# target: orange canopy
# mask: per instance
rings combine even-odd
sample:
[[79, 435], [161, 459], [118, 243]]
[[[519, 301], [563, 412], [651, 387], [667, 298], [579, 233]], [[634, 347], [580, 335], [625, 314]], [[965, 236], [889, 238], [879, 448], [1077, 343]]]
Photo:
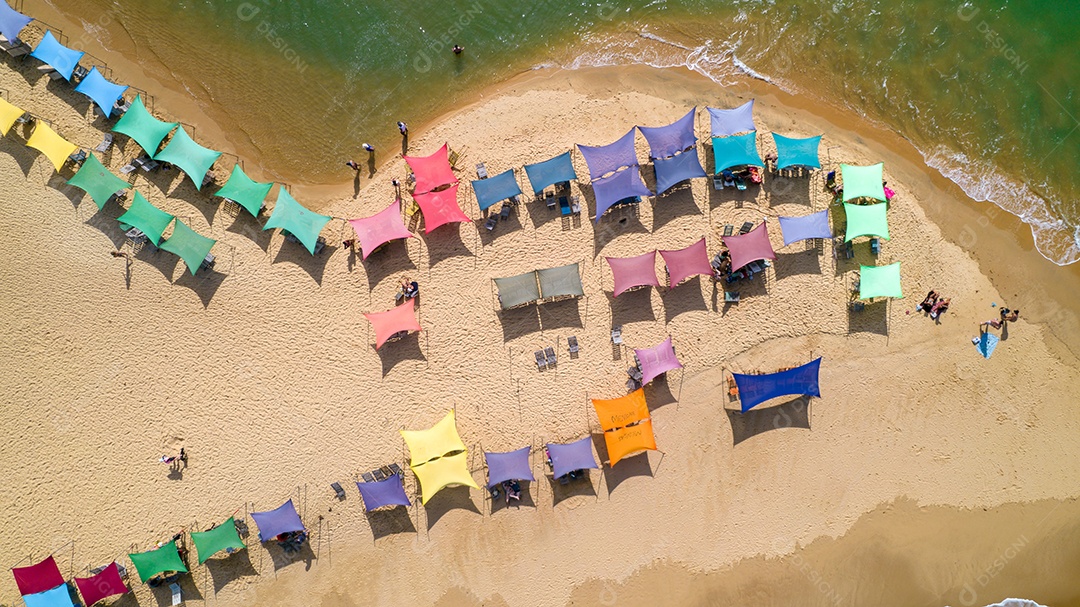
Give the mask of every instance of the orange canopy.
[[655, 440], [643, 389], [639, 389], [618, 399], [602, 400], [596, 399], [592, 401], [604, 433], [610, 463], [611, 467], [628, 455], [643, 450], [657, 450]]
[[406, 303], [384, 312], [363, 314], [371, 323], [376, 333], [376, 349], [380, 348], [394, 334], [405, 331], [418, 331], [422, 328], [414, 316], [415, 299], [408, 299]]

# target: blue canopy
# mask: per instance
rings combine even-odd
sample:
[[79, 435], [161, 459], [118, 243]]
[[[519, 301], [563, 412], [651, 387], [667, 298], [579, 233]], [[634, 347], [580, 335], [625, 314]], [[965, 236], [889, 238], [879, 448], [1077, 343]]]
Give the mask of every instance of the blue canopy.
[[738, 166], [751, 165], [763, 167], [763, 163], [757, 149], [755, 131], [744, 135], [725, 137], [714, 137], [712, 141], [714, 154], [715, 168], [715, 174], [720, 174], [723, 170]]
[[777, 168], [782, 169], [794, 166], [801, 166], [820, 169], [819, 146], [822, 136], [817, 136], [806, 138], [791, 138], [772, 133], [777, 149]]
[[514, 480], [522, 480], [535, 481], [529, 459], [530, 447], [524, 447], [510, 452], [483, 452], [488, 466], [488, 487], [492, 487], [505, 481]]
[[775, 373], [760, 375], [748, 375], [733, 373], [739, 394], [742, 412], [747, 411], [758, 404], [777, 397], [790, 395], [811, 396], [820, 397], [819, 382], [819, 372], [821, 357], [799, 367]]
[[579, 149], [585, 159], [590, 172], [590, 178], [594, 181], [621, 168], [634, 166], [638, 164], [635, 148], [635, 129], [631, 128], [626, 134], [616, 141], [604, 146], [586, 146], [578, 143]]
[[9, 41], [14, 42], [20, 34], [22, 29], [33, 19], [16, 11], [5, 2], [0, 2], [0, 33]]
[[73, 607], [74, 605], [69, 592], [69, 588], [65, 583], [50, 590], [33, 594], [25, 595], [22, 597], [27, 607]]
[[124, 85], [114, 84], [103, 77], [94, 66], [74, 90], [88, 96], [99, 106], [106, 116], [110, 116], [118, 99], [120, 99], [128, 87]]
[[711, 136], [716, 137], [721, 137], [733, 135], [737, 133], [757, 130], [753, 120], [753, 99], [736, 108], [726, 109], [707, 108], [711, 121]]
[[690, 110], [686, 115], [670, 125], [659, 127], [638, 127], [650, 146], [649, 156], [653, 159], [667, 158], [694, 145], [697, 140], [694, 130], [694, 126], [696, 107]]
[[481, 212], [501, 201], [522, 194], [513, 169], [511, 169], [487, 179], [471, 181]]
[[30, 55], [49, 65], [66, 79], [70, 81], [72, 72], [85, 52], [68, 48], [60, 44], [50, 31], [48, 30], [42, 40]]
[[611, 176], [595, 180], [592, 182], [596, 203], [596, 216], [594, 222], [598, 220], [610, 207], [623, 200], [638, 196], [651, 196], [652, 194], [641, 180], [640, 174], [637, 165], [617, 172]]
[[369, 511], [386, 506], [411, 506], [411, 503], [404, 491], [402, 479], [399, 475], [394, 474], [381, 481], [356, 483], [364, 503], [365, 510]]
[[254, 512], [250, 514], [254, 520], [259, 530], [260, 541], [267, 541], [281, 534], [304, 530], [304, 526], [290, 499], [275, 510], [263, 512]]
[[695, 147], [671, 157], [663, 158], [655, 158], [653, 162], [656, 175], [656, 183], [657, 193], [661, 194], [681, 182], [693, 178], [708, 176], [702, 167], [698, 157], [697, 148]]
[[802, 217], [779, 217], [779, 221], [785, 246], [803, 240], [818, 238], [831, 238], [832, 234], [828, 219], [828, 208]]
[[557, 183], [565, 182], [578, 179], [571, 160], [571, 153], [569, 151], [546, 161], [524, 166], [527, 175], [535, 194], [539, 194], [547, 187]]
[[596, 462], [594, 457], [591, 437], [587, 437], [568, 444], [547, 443], [547, 449], [552, 463], [554, 478], [560, 478], [573, 471], [581, 469], [595, 469], [599, 467]]

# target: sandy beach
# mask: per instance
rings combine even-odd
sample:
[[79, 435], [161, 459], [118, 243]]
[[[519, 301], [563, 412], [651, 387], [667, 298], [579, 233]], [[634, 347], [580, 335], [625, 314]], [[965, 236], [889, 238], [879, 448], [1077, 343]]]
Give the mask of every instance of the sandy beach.
[[[197, 568], [181, 582], [188, 605], [818, 605], [986, 605], [1014, 595], [1049, 605], [1080, 605], [1074, 574], [1080, 564], [1080, 426], [1074, 404], [1079, 380], [1076, 268], [1052, 266], [1036, 253], [1019, 223], [972, 203], [921, 164], [903, 140], [850, 116], [802, 104], [758, 81], [726, 89], [685, 71], [640, 67], [526, 73], [429, 125], [412, 125], [409, 152], [425, 156], [446, 142], [464, 153], [458, 178], [466, 183], [480, 161], [492, 174], [552, 157], [578, 144], [609, 144], [634, 125], [663, 126], [695, 106], [732, 107], [755, 97], [760, 146], [771, 152], [770, 131], [796, 136], [825, 135], [821, 158], [830, 166], [882, 162], [895, 197], [889, 210], [891, 237], [876, 260], [862, 241], [854, 259], [834, 258], [832, 245], [783, 247], [776, 218], [827, 208], [821, 177], [768, 178], [761, 190], [716, 192], [706, 180], [600, 219], [563, 220], [541, 202], [527, 202], [489, 233], [467, 183], [458, 201], [473, 221], [396, 243], [364, 261], [342, 246], [352, 230], [336, 219], [322, 232], [330, 246], [316, 258], [247, 215], [235, 216], [177, 172], [137, 173], [135, 188], [153, 203], [218, 241], [216, 270], [191, 277], [175, 256], [146, 248], [129, 260], [108, 254], [124, 243], [115, 202], [100, 211], [24, 141], [20, 125], [0, 142], [0, 182], [6, 195], [0, 215], [0, 344], [9, 357], [3, 375], [0, 510], [6, 514], [0, 549], [8, 567], [54, 554], [66, 577], [153, 545], [160, 540], [293, 499], [311, 534], [310, 549], [293, 558], [248, 536], [248, 551]], [[521, 507], [505, 507], [481, 490], [447, 489], [426, 505], [366, 516], [354, 484], [362, 471], [408, 458], [398, 430], [427, 428], [454, 408], [476, 482], [486, 481], [481, 452], [592, 437], [604, 453], [590, 399], [623, 395], [630, 350], [610, 343], [615, 324], [629, 347], [650, 347], [671, 335], [685, 368], [646, 388], [659, 451], [633, 457], [567, 488], [551, 480], [538, 452]], [[742, 302], [726, 307], [721, 289], [699, 276], [678, 287], [611, 296], [613, 278], [603, 257], [685, 247], [703, 236], [715, 254], [723, 227], [766, 218], [779, 257], [764, 279], [741, 285]], [[9, 58], [0, 70], [7, 100], [54, 123], [56, 130], [81, 146], [96, 146], [109, 122], [93, 118], [86, 98]], [[727, 397], [727, 375], [798, 365], [821, 355], [821, 399], [788, 402], [739, 415]], [[379, 151], [374, 176], [363, 172], [355, 183], [292, 189], [299, 202], [340, 219], [372, 215], [394, 200], [391, 180], [407, 174], [399, 155]], [[490, 279], [575, 262], [583, 266], [584, 299], [499, 312]], [[420, 333], [379, 349], [363, 313], [388, 309], [403, 275], [421, 283]], [[860, 263], [882, 265], [902, 261], [904, 298], [848, 312], [849, 288]], [[971, 346], [979, 323], [998, 314], [993, 303], [1023, 310], [989, 361]], [[938, 324], [913, 309], [930, 288], [954, 298]], [[114, 172], [138, 153], [135, 143], [122, 138], [102, 159]], [[164, 605], [169, 597], [132, 579], [134, 596], [119, 604]], [[557, 371], [538, 373], [531, 354], [546, 345], [560, 352]], [[172, 473], [157, 458], [182, 446], [191, 454], [188, 467]], [[184, 105], [163, 94], [155, 105], [162, 117], [179, 118]], [[0, 577], [0, 604], [19, 604], [12, 576]], [[708, 168], [708, 117], [700, 110], [696, 129]], [[579, 358], [567, 354], [569, 335], [582, 343]], [[339, 503], [328, 485], [343, 483], [348, 497]], [[284, 171], [247, 165], [255, 178]], [[592, 209], [591, 188], [573, 185]], [[406, 490], [417, 496], [416, 478], [407, 472]], [[224, 158], [216, 171], [222, 182], [231, 167]], [[577, 174], [589, 172], [575, 151]]]

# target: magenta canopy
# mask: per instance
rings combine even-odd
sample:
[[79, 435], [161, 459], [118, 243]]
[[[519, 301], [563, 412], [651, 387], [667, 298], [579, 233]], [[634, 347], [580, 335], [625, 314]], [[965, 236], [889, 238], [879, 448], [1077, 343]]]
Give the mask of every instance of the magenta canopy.
[[669, 275], [669, 287], [673, 288], [687, 278], [699, 274], [713, 276], [714, 272], [708, 258], [705, 237], [685, 248], [678, 250], [663, 250], [659, 251], [665, 262]]
[[614, 279], [614, 289], [613, 296], [616, 297], [631, 288], [649, 285], [659, 287], [659, 282], [655, 272], [655, 262], [656, 250], [638, 256], [626, 258], [605, 257], [612, 271]]
[[729, 236], [723, 236], [722, 240], [729, 250], [731, 255], [731, 267], [737, 270], [754, 261], [767, 259], [776, 260], [776, 254], [770, 242], [766, 223], [764, 222], [746, 234]]
[[388, 339], [399, 332], [420, 331], [421, 327], [415, 317], [414, 309], [415, 305], [415, 299], [408, 299], [405, 303], [385, 312], [371, 313], [364, 314], [376, 331], [376, 349], [380, 348]]
[[51, 556], [35, 564], [25, 567], [16, 567], [11, 569], [21, 595], [29, 595], [47, 591], [64, 584], [64, 579], [53, 557]]
[[654, 347], [645, 349], [634, 349], [640, 365], [642, 376], [642, 385], [647, 384], [660, 375], [672, 370], [684, 367], [676, 357], [671, 337], [668, 337], [665, 341]]
[[408, 163], [415, 176], [416, 182], [414, 192], [421, 193], [429, 192], [444, 185], [458, 183], [448, 159], [448, 145], [444, 144], [441, 148], [431, 155], [425, 157], [403, 156], [404, 160]]
[[401, 215], [400, 201], [395, 199], [387, 208], [373, 216], [348, 220], [350, 224], [354, 229], [361, 245], [363, 259], [367, 258], [376, 248], [392, 240], [408, 238], [413, 236], [404, 225]]
[[415, 194], [414, 198], [423, 213], [425, 224], [425, 233], [429, 233], [435, 229], [447, 223], [464, 222], [472, 221], [459, 207], [457, 201], [458, 183], [444, 190], [420, 194]]
[[119, 573], [117, 564], [113, 562], [100, 572], [92, 577], [84, 578], [75, 577], [74, 580], [87, 606], [91, 606], [103, 599], [116, 595], [124, 594], [129, 591]]

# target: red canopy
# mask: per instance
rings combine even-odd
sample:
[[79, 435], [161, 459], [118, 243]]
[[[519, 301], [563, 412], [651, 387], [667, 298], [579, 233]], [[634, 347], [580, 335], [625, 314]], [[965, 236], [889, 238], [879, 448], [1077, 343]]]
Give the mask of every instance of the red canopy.
[[660, 285], [655, 272], [655, 250], [635, 257], [623, 258], [605, 257], [612, 271], [614, 279], [614, 290], [613, 295], [616, 297], [627, 290], [634, 287], [648, 285], [659, 287]]
[[695, 243], [683, 249], [677, 250], [663, 250], [659, 251], [664, 260], [669, 272], [669, 287], [674, 287], [690, 276], [701, 274], [711, 276], [714, 272], [708, 258], [705, 237]]
[[766, 259], [776, 260], [776, 256], [769, 239], [766, 222], [763, 223], [746, 234], [722, 237], [723, 242], [729, 249], [731, 256], [731, 268], [737, 270], [754, 261]]
[[431, 156], [424, 157], [404, 156], [404, 160], [408, 163], [414, 174], [416, 179], [415, 193], [425, 193], [447, 184], [457, 183], [457, 179], [453, 172], [448, 159], [448, 145], [445, 144]]
[[361, 245], [362, 256], [365, 260], [376, 248], [392, 240], [408, 238], [413, 236], [404, 225], [401, 215], [400, 201], [395, 199], [387, 208], [373, 216], [348, 220], [356, 233]]
[[458, 183], [444, 190], [419, 194], [414, 194], [414, 198], [418, 204], [423, 214], [425, 222], [425, 233], [429, 233], [438, 227], [447, 223], [458, 222], [467, 222], [471, 221], [458, 206], [457, 199]]
[[363, 314], [371, 323], [376, 333], [376, 349], [380, 348], [394, 334], [405, 331], [418, 331], [422, 329], [414, 315], [415, 299], [408, 299], [406, 303], [384, 312]]
[[64, 584], [64, 579], [53, 557], [51, 556], [31, 566], [11, 568], [21, 595], [29, 595], [47, 591]]
[[95, 576], [88, 578], [73, 578], [86, 605], [89, 607], [101, 600], [116, 595], [124, 594], [129, 591], [121, 577], [116, 563], [113, 562]]

